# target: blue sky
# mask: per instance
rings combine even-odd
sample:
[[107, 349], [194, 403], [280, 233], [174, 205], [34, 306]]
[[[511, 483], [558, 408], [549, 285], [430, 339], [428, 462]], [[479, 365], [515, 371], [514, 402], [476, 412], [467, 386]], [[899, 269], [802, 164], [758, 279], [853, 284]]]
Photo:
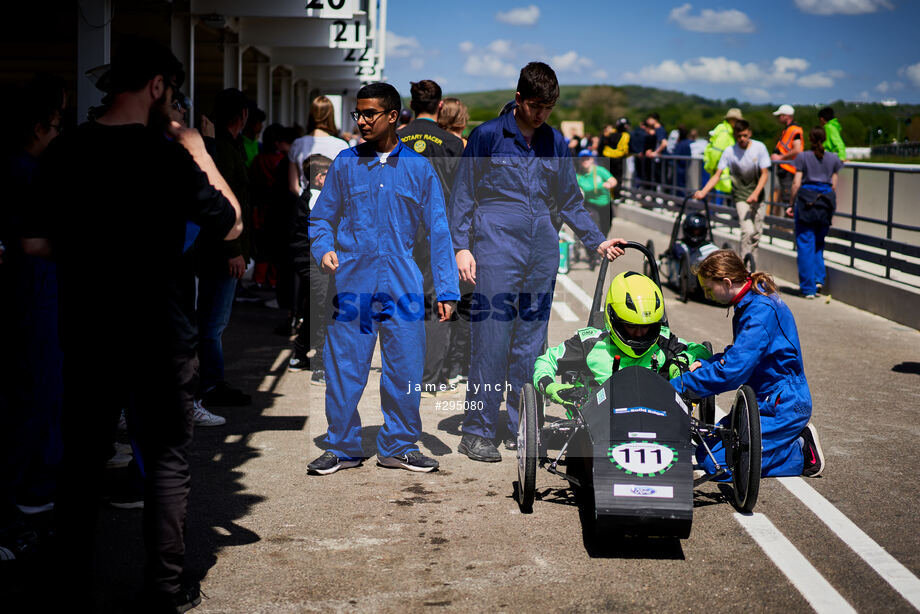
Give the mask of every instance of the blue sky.
[[407, 96], [410, 82], [424, 78], [436, 79], [447, 93], [514, 87], [520, 67], [535, 58], [551, 63], [563, 84], [640, 84], [724, 99], [731, 97], [754, 103], [821, 103], [835, 100], [920, 102], [920, 0], [784, 0], [728, 3], [716, 0], [672, 1], [571, 0], [567, 2], [465, 0], [461, 2], [389, 0], [387, 57], [384, 76]]

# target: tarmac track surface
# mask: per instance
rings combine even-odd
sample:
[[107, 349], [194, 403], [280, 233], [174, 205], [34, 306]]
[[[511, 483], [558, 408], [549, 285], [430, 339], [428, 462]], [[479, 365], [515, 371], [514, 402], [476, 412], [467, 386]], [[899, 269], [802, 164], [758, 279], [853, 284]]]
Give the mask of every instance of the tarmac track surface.
[[[834, 301], [807, 301], [789, 293], [795, 284], [778, 279], [797, 321], [815, 406], [814, 416], [829, 463], [821, 479], [764, 479], [754, 516], [739, 516], [716, 484], [697, 488], [692, 534], [687, 540], [598, 540], [585, 530], [584, 513], [563, 480], [539, 469], [534, 514], [521, 514], [512, 496], [516, 470], [514, 453], [504, 450], [501, 464], [474, 463], [456, 452], [462, 412], [442, 408], [464, 398], [460, 393], [422, 400], [422, 450], [440, 460], [442, 470], [427, 475], [387, 469], [375, 464], [374, 438], [382, 420], [378, 407], [379, 352], [360, 406], [367, 460], [361, 467], [322, 477], [306, 476], [305, 465], [322, 451], [317, 446], [325, 429], [323, 388], [309, 385], [310, 372], [286, 372], [287, 340], [270, 334], [280, 314], [260, 306], [238, 305], [224, 340], [230, 382], [254, 393], [254, 404], [246, 408], [211, 408], [228, 419], [228, 425], [196, 431], [188, 535], [189, 569], [204, 575], [202, 612], [389, 612], [806, 611], [913, 611], [920, 603], [920, 517], [918, 513], [920, 370], [920, 333]], [[125, 611], [140, 579], [140, 512], [105, 510], [100, 536], [99, 579], [108, 587], [99, 611]], [[687, 340], [711, 340], [717, 351], [731, 341], [731, 325], [724, 308], [693, 301], [683, 305], [668, 288], [665, 297], [672, 329]], [[585, 322], [588, 310], [568, 283], [559, 282], [555, 301], [565, 303], [578, 321], [564, 321], [555, 309], [549, 327], [549, 343], [559, 343]], [[642, 242], [652, 237], [660, 252], [668, 238], [616, 219], [613, 234]], [[597, 277], [578, 263], [567, 277], [590, 295]], [[614, 271], [641, 268], [637, 254], [614, 262]], [[721, 395], [719, 406], [730, 407], [731, 395]]]

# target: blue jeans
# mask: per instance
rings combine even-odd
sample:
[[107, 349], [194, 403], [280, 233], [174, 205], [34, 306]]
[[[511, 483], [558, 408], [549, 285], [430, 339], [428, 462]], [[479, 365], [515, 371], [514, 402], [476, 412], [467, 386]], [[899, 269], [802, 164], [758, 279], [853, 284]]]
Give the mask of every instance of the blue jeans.
[[221, 337], [228, 324], [234, 301], [237, 279], [225, 273], [208, 272], [199, 277], [198, 284], [197, 315], [199, 334], [200, 391], [205, 393], [224, 379], [224, 360]]
[[797, 260], [800, 290], [805, 295], [814, 295], [817, 289], [816, 284], [825, 284], [826, 271], [823, 253], [825, 240], [829, 227], [825, 225], [801, 223], [796, 215], [795, 224], [795, 237], [797, 249]]

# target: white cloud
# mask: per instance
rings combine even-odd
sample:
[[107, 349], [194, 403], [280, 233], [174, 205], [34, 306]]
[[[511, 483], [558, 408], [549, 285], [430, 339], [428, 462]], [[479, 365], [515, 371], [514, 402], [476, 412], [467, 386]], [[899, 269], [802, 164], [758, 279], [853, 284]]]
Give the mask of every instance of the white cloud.
[[465, 53], [469, 53], [473, 51], [474, 45], [472, 42], [467, 40], [468, 41], [462, 41], [458, 46], [460, 50]]
[[748, 97], [751, 102], [766, 102], [770, 100], [770, 95], [768, 91], [762, 88], [752, 87], [746, 87], [741, 90], [744, 95]]
[[795, 0], [796, 6], [803, 12], [821, 15], [833, 15], [837, 14], [852, 15], [871, 13], [875, 12], [880, 9], [893, 9], [894, 7], [889, 0]]
[[751, 32], [755, 31], [755, 26], [745, 13], [734, 9], [724, 10], [703, 9], [699, 15], [695, 16], [690, 15], [692, 4], [687, 3], [671, 10], [668, 20], [676, 22], [683, 29], [696, 32], [723, 33], [732, 33]]
[[415, 70], [419, 70], [424, 67], [425, 62], [423, 58], [415, 57], [410, 60], [409, 65], [410, 69]]
[[467, 59], [464, 65], [464, 72], [471, 75], [483, 77], [485, 76], [511, 78], [517, 76], [518, 71], [514, 66], [495, 57], [489, 54], [471, 54]]
[[864, 100], [868, 100], [869, 98], [869, 92], [867, 91], [861, 91], [859, 95], [860, 99]]
[[920, 87], [920, 62], [909, 66], [904, 69], [904, 74], [915, 86]]
[[[679, 63], [674, 60], [665, 60], [657, 65], [646, 66], [637, 71], [628, 71], [622, 76], [627, 80], [641, 82], [649, 81], [668, 83], [698, 82], [715, 83], [750, 83], [761, 88], [777, 85], [789, 85], [804, 77], [800, 73], [808, 68], [809, 63], [801, 58], [790, 58], [781, 56], [774, 59], [769, 65], [765, 66], [753, 62], [743, 63], [723, 57], [701, 57], [689, 59]], [[825, 81], [844, 75], [841, 71], [833, 70], [825, 73], [816, 73], [803, 79], [807, 87], [823, 87], [826, 85], [815, 85], [820, 81]]]
[[442, 90], [449, 82], [449, 81], [446, 77], [442, 76], [437, 76], [432, 79], [442, 87]]
[[509, 25], [518, 26], [534, 26], [537, 22], [540, 16], [540, 9], [535, 5], [530, 5], [526, 7], [517, 7], [505, 12], [497, 12], [494, 18], [498, 21]]
[[501, 57], [509, 57], [512, 53], [512, 42], [506, 39], [496, 39], [487, 46], [488, 51]]
[[593, 66], [593, 61], [588, 58], [581, 56], [573, 50], [571, 50], [563, 54], [551, 57], [549, 61], [550, 65], [557, 71], [562, 72], [579, 72], [584, 68], [589, 68]]
[[809, 88], [819, 88], [832, 87], [834, 84], [834, 80], [830, 77], [828, 73], [820, 72], [801, 76], [795, 81], [799, 86]]
[[609, 75], [607, 71], [603, 69], [599, 69], [591, 73], [591, 76], [597, 79], [601, 80], [605, 80], [609, 78]]
[[891, 91], [893, 92], [902, 90], [905, 86], [905, 84], [899, 81], [890, 82], [886, 81], [881, 82], [875, 86], [875, 90], [883, 94]]
[[405, 58], [420, 52], [421, 46], [418, 40], [414, 37], [407, 37], [401, 36], [387, 30], [386, 51], [388, 58]]

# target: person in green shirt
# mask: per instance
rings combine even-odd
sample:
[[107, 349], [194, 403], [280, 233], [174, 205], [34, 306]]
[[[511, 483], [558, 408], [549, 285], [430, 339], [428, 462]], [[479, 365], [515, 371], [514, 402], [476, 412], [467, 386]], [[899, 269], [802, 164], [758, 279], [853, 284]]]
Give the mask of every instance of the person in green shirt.
[[732, 188], [730, 176], [727, 170], [719, 171], [717, 167], [723, 151], [729, 148], [735, 144], [734, 133], [734, 126], [736, 121], [743, 119], [742, 111], [737, 108], [730, 108], [724, 118], [710, 133], [710, 138], [703, 155], [703, 161], [704, 169], [710, 176], [718, 173], [722, 176], [714, 188], [718, 192], [730, 194]]
[[251, 165], [253, 160], [260, 152], [259, 138], [261, 134], [266, 116], [265, 112], [251, 104], [247, 122], [242, 132], [241, 136], [242, 148], [244, 153], [243, 160], [247, 170]]
[[842, 128], [838, 120], [836, 119], [834, 110], [830, 107], [824, 107], [818, 112], [819, 120], [826, 133], [826, 139], [823, 144], [824, 150], [837, 154], [841, 161], [846, 161], [846, 147], [841, 135]]
[[[588, 148], [579, 152], [576, 164], [576, 176], [578, 184], [584, 196], [585, 208], [606, 238], [612, 224], [611, 197], [611, 190], [617, 186], [617, 179], [613, 177], [609, 170], [596, 164], [594, 155]], [[592, 270], [599, 261], [599, 256], [591, 254], [589, 249], [589, 254]]]
[[617, 363], [622, 367], [638, 365], [655, 371], [670, 379], [678, 376], [697, 360], [707, 360], [712, 354], [701, 344], [688, 342], [674, 335], [662, 321], [664, 314], [663, 296], [657, 285], [645, 275], [632, 271], [619, 274], [612, 280], [606, 296], [604, 316], [605, 330], [589, 327], [579, 329], [575, 335], [556, 347], [550, 348], [536, 360], [532, 382], [542, 394], [570, 411], [583, 396], [584, 389], [575, 385], [556, 382], [559, 359], [563, 358], [584, 363], [594, 380], [591, 384], [602, 384], [611, 377]]

